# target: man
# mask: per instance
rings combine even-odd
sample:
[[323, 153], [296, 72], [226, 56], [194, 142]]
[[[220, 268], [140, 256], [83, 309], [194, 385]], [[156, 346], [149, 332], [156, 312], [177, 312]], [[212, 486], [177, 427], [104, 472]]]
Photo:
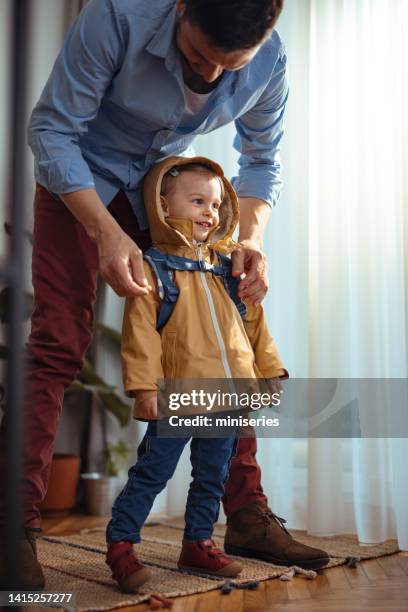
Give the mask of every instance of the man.
[[[142, 263], [142, 252], [150, 244], [140, 185], [149, 168], [161, 158], [185, 153], [195, 137], [235, 120], [237, 135], [234, 145], [240, 152], [240, 173], [233, 181], [240, 200], [240, 241], [243, 248], [233, 256], [233, 274], [247, 273], [239, 288], [239, 296], [258, 303], [267, 291], [266, 260], [262, 252], [262, 235], [272, 206], [277, 202], [280, 188], [279, 144], [283, 133], [282, 122], [288, 92], [285, 51], [277, 33], [273, 30], [284, 0], [90, 0], [71, 29], [30, 121], [29, 142], [35, 157], [36, 191], [33, 255], [33, 280], [35, 304], [28, 347], [29, 398], [26, 412], [27, 448], [24, 494], [24, 511], [27, 539], [24, 548], [24, 584], [39, 587], [45, 582], [35, 554], [34, 532], [41, 525], [37, 505], [45, 494], [64, 392], [81, 369], [83, 357], [91, 339], [96, 282], [98, 271], [119, 296], [141, 296], [147, 292]], [[241, 439], [226, 488], [224, 505], [228, 520], [226, 549], [288, 565], [320, 568], [328, 562], [326, 553], [296, 543], [268, 507], [261, 485], [255, 438]]]

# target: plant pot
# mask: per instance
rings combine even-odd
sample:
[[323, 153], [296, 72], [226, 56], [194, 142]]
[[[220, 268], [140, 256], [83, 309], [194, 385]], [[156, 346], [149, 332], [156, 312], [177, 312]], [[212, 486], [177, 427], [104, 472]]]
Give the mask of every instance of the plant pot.
[[43, 515], [52, 516], [59, 516], [69, 514], [76, 504], [77, 498], [77, 487], [79, 479], [80, 465], [80, 458], [74, 455], [62, 454], [56, 454], [52, 459], [48, 489], [44, 500], [40, 503], [39, 508]]
[[85, 501], [85, 506], [87, 514], [98, 516], [107, 516], [111, 514], [112, 507], [115, 500], [121, 489], [123, 483], [121, 478], [114, 476], [109, 476], [99, 473], [94, 472], [81, 474], [81, 479], [84, 485]]

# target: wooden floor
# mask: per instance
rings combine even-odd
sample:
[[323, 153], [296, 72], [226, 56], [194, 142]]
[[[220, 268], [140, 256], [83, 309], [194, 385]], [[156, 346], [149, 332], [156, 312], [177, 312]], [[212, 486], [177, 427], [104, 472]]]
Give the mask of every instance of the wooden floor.
[[[291, 582], [285, 582], [275, 579], [261, 582], [257, 590], [253, 591], [235, 590], [229, 595], [222, 595], [219, 590], [203, 594], [177, 598], [172, 609], [175, 612], [235, 612], [246, 611], [261, 612], [271, 610], [275, 612], [342, 612], [346, 611], [369, 612], [408, 611], [408, 553], [400, 553], [394, 555], [361, 562], [354, 570], [343, 566], [324, 571], [314, 580], [307, 580], [301, 577], [295, 577]], [[104, 526], [106, 522], [104, 518], [76, 515], [61, 519], [44, 519], [43, 524], [44, 533], [50, 535], [65, 535], [75, 533], [84, 528]], [[121, 612], [139, 612], [150, 609], [145, 603], [131, 608], [120, 608]]]

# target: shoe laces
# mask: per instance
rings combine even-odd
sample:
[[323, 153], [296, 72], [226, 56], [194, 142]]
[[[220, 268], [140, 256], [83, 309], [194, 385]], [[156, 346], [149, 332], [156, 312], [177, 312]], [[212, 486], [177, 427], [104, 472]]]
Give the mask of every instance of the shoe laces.
[[284, 530], [288, 535], [290, 535], [289, 531], [286, 529], [285, 525], [287, 521], [283, 518], [278, 516], [274, 513], [268, 508], [265, 510], [261, 511], [261, 517], [264, 523], [265, 527], [267, 527], [271, 522], [271, 520], [278, 524], [280, 528]]

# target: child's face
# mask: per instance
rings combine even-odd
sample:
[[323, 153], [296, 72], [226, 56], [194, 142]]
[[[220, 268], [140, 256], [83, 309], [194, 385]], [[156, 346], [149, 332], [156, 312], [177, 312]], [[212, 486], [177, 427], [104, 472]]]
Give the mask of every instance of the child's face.
[[161, 196], [162, 207], [164, 212], [164, 216], [191, 219], [194, 225], [193, 238], [200, 242], [205, 241], [210, 231], [219, 225], [219, 210], [222, 200], [222, 196], [220, 180], [216, 176], [203, 172], [186, 171], [179, 174], [172, 182], [171, 189], [166, 196]]

